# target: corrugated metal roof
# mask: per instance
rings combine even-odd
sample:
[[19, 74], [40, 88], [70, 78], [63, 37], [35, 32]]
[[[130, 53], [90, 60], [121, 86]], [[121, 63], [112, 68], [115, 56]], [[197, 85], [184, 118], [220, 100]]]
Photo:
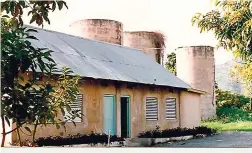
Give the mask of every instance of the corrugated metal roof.
[[43, 48], [47, 48], [53, 51], [52, 55], [59, 67], [66, 66], [72, 69], [74, 73], [84, 77], [89, 77], [97, 79], [103, 79], [123, 81], [136, 83], [151, 84], [176, 87], [183, 88], [191, 88], [190, 86], [171, 73], [163, 67], [154, 61], [151, 57], [147, 55], [143, 52], [139, 50], [113, 44], [92, 40], [53, 31], [32, 27], [38, 30], [38, 33], [33, 34], [40, 40], [31, 40], [31, 42], [34, 46]]

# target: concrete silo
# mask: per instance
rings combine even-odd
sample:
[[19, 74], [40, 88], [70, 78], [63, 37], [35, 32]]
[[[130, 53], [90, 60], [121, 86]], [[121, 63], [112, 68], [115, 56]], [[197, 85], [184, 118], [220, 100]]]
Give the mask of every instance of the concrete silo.
[[105, 19], [87, 19], [85, 20], [80, 20], [75, 22], [70, 25], [71, 33], [75, 35], [91, 39], [111, 43], [122, 45], [123, 41], [123, 24], [117, 21]]
[[201, 117], [203, 120], [213, 118], [216, 116], [216, 107], [214, 91], [215, 73], [215, 65], [214, 52], [214, 48], [209, 46], [189, 46], [187, 47], [179, 47], [176, 51], [176, 63], [177, 75], [178, 77], [186, 82], [194, 88], [202, 90], [208, 92], [206, 95], [201, 95]]
[[164, 36], [160, 33], [156, 32], [144, 31], [134, 31], [130, 32], [126, 31], [128, 32], [124, 32], [124, 43], [123, 41], [124, 46], [126, 46], [132, 48], [140, 49], [148, 55], [149, 55], [156, 61], [162, 65], [163, 65], [164, 47], [165, 47], [164, 42]]

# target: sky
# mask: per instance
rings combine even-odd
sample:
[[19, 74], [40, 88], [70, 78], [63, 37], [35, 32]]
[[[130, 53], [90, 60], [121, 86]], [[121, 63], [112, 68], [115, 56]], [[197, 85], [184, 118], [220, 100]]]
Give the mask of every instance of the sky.
[[[154, 31], [161, 31], [166, 37], [166, 48], [165, 52], [168, 53], [173, 51], [180, 46], [201, 45], [209, 45], [215, 47], [217, 42], [212, 33], [200, 33], [198, 28], [192, 26], [191, 19], [194, 14], [198, 12], [204, 13], [212, 10], [213, 6], [210, 0], [65, 0], [69, 8], [61, 11], [55, 11], [49, 16], [51, 21], [50, 25], [46, 24], [44, 28], [71, 34], [69, 25], [75, 21], [91, 18], [110, 19], [119, 21], [123, 23], [123, 29], [126, 31], [141, 31], [145, 30]], [[215, 53], [215, 58], [216, 64], [221, 64], [232, 59], [232, 54], [222, 49], [218, 49]], [[24, 22], [28, 24], [30, 18], [25, 17]]]

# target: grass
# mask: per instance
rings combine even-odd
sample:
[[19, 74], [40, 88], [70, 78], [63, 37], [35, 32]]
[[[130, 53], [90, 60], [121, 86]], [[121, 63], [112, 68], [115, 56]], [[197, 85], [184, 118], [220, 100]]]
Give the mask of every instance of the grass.
[[252, 131], [252, 122], [244, 122], [246, 121], [242, 122], [243, 121], [239, 122], [225, 123], [224, 123], [217, 121], [210, 121], [206, 122], [202, 122], [201, 125], [202, 126], [206, 126], [210, 128], [214, 128], [218, 130], [219, 131]]

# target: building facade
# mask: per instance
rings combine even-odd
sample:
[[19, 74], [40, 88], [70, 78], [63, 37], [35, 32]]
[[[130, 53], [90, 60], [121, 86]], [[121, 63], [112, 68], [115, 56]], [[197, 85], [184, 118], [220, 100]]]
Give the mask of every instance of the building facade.
[[[213, 118], [215, 118], [216, 114], [216, 108], [214, 90], [215, 74], [214, 51], [213, 47], [207, 46], [188, 46], [186, 47], [182, 47], [177, 50], [177, 72], [178, 77], [192, 86], [192, 87], [206, 91], [210, 94], [206, 95], [203, 95], [201, 99], [201, 112], [202, 120]], [[122, 27], [121, 23], [117, 21], [111, 21], [108, 23], [103, 19], [98, 20], [88, 19], [87, 20], [79, 21], [73, 24], [72, 29], [74, 31], [82, 31], [77, 33], [84, 37], [96, 40], [114, 43], [123, 45], [131, 48], [135, 48], [141, 50], [159, 64], [164, 65], [164, 47], [164, 36], [160, 35], [160, 33], [149, 31], [127, 31], [117, 30], [117, 27]], [[110, 29], [115, 32], [109, 33], [99, 33], [95, 30], [88, 31], [82, 29], [88, 29], [89, 27], [92, 29], [96, 29], [97, 27], [102, 28]], [[120, 41], [110, 41], [116, 31], [120, 31], [120, 35], [122, 35], [121, 43], [117, 43]], [[118, 26], [110, 26], [116, 24], [110, 24], [112, 23], [117, 23]], [[223, 86], [223, 82], [219, 82], [220, 86]], [[217, 77], [217, 81], [221, 80], [220, 77]], [[108, 26], [114, 28], [106, 28]], [[92, 23], [96, 21], [97, 24]], [[100, 39], [105, 37], [107, 39]]]
[[[45, 47], [52, 50], [52, 56], [59, 67], [64, 66], [71, 68], [75, 74], [80, 75], [84, 80], [80, 81], [79, 88], [80, 92], [75, 102], [73, 102], [84, 115], [81, 119], [76, 120], [76, 127], [71, 123], [66, 123], [66, 133], [63, 129], [58, 129], [51, 124], [46, 126], [38, 127], [36, 137], [61, 136], [73, 135], [79, 133], [88, 133], [92, 131], [99, 133], [103, 133], [125, 137], [135, 137], [142, 131], [153, 129], [158, 126], [162, 129], [181, 127], [185, 127], [192, 128], [200, 125], [200, 96], [203, 92], [193, 88], [158, 64], [147, 55], [140, 50], [83, 38], [53, 31], [36, 28], [38, 33], [33, 34], [40, 40], [30, 40], [35, 47]], [[22, 139], [32, 139], [31, 136], [22, 133]], [[13, 141], [17, 140], [17, 135], [13, 132], [12, 137]], [[33, 130], [34, 125], [26, 125]], [[57, 46], [57, 48], [52, 48], [52, 46]], [[28, 76], [23, 76], [26, 80]], [[62, 115], [58, 117], [65, 118]], [[12, 128], [16, 128], [14, 124]]]
[[[200, 125], [200, 104], [199, 100], [200, 94], [179, 89], [166, 87], [155, 87], [148, 85], [137, 84], [133, 85], [125, 83], [120, 83], [120, 85], [114, 81], [106, 81], [106, 83], [101, 80], [88, 79], [82, 84], [80, 84], [79, 91], [80, 100], [78, 101], [80, 108], [79, 108], [84, 115], [82, 119], [78, 119], [75, 121], [76, 127], [70, 122], [66, 124], [66, 133], [63, 127], [58, 129], [53, 125], [47, 125], [47, 127], [42, 126], [37, 128], [36, 139], [40, 137], [57, 136], [65, 136], [69, 135], [89, 133], [92, 131], [96, 133], [103, 133], [125, 137], [135, 137], [142, 131], [155, 129], [157, 125], [162, 129], [166, 129], [180, 127], [187, 127], [192, 128]], [[21, 138], [32, 140], [32, 136], [30, 136], [21, 132]], [[13, 132], [12, 137], [13, 141], [17, 140], [17, 133]], [[34, 129], [34, 125], [25, 125], [32, 130]], [[59, 115], [60, 119], [64, 120], [63, 115]], [[26, 131], [24, 128], [22, 131]]]

